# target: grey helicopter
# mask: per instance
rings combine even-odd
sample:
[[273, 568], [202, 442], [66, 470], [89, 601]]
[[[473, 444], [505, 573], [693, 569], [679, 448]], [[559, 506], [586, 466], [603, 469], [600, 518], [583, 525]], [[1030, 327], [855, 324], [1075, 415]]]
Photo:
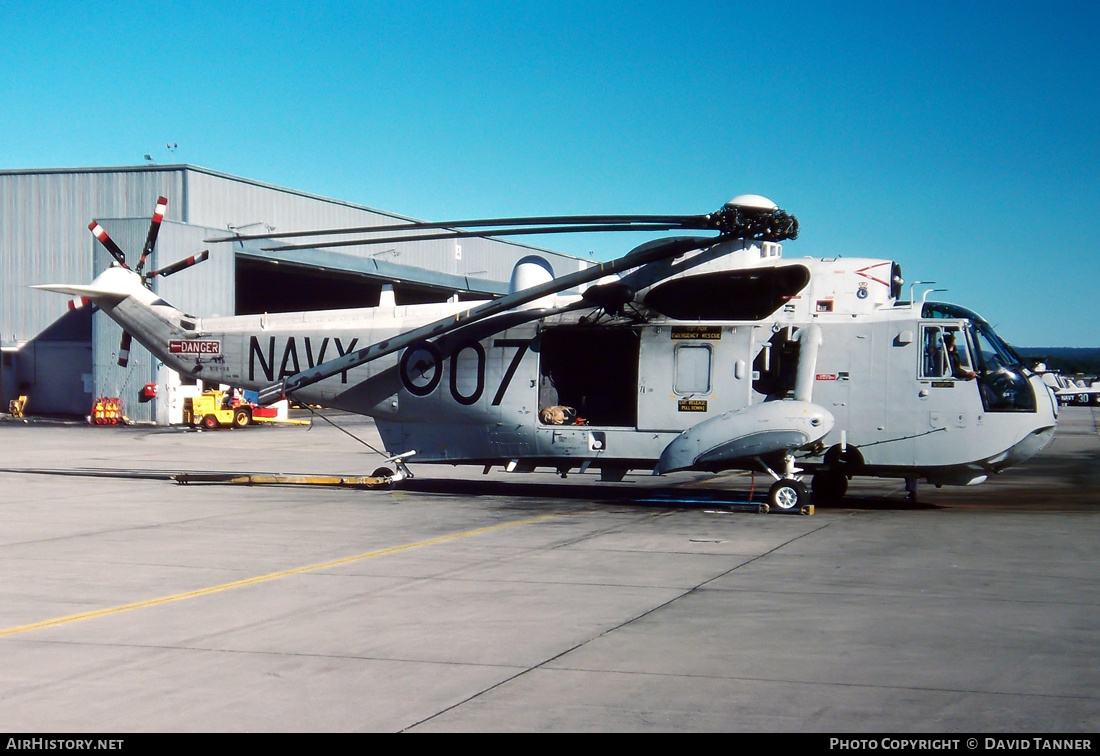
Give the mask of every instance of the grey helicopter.
[[[742, 195], [705, 215], [610, 215], [479, 219], [215, 238], [210, 243], [279, 239], [278, 250], [465, 237], [604, 231], [695, 231], [710, 235], [672, 236], [643, 243], [621, 257], [555, 278], [548, 263], [533, 253], [515, 264], [508, 294], [497, 299], [399, 306], [384, 297], [378, 307], [310, 312], [198, 318], [173, 307], [154, 292], [155, 279], [201, 262], [207, 252], [150, 274], [144, 272], [167, 200], [160, 198], [141, 257], [132, 269], [124, 253], [95, 221], [89, 227], [115, 260], [88, 285], [53, 284], [37, 287], [90, 300], [123, 328], [123, 348], [134, 338], [181, 375], [258, 392], [261, 405], [285, 399], [371, 416], [393, 465], [375, 471], [397, 482], [412, 475], [409, 463], [473, 465], [510, 471], [598, 471], [602, 481], [621, 481], [628, 472], [751, 470], [771, 476], [768, 506], [788, 511], [842, 500], [854, 475], [904, 479], [913, 497], [919, 480], [938, 485], [974, 485], [1039, 453], [1053, 438], [1058, 408], [1052, 392], [982, 317], [958, 304], [904, 298], [899, 264], [875, 258], [784, 258], [782, 242], [798, 237], [798, 220], [760, 195]], [[342, 234], [341, 241], [286, 242], [289, 237], [321, 237]]]

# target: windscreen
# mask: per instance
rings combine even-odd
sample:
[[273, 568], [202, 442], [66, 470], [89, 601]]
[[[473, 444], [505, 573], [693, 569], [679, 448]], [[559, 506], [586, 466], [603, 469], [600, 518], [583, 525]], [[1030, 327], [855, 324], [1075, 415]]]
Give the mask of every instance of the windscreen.
[[927, 302], [922, 309], [922, 317], [933, 319], [956, 319], [969, 321], [966, 330], [982, 401], [987, 412], [1015, 411], [1032, 412], [1036, 410], [1035, 394], [1029, 382], [1029, 374], [1020, 357], [1004, 340], [999, 337], [988, 323], [974, 312], [960, 306], [943, 303]]

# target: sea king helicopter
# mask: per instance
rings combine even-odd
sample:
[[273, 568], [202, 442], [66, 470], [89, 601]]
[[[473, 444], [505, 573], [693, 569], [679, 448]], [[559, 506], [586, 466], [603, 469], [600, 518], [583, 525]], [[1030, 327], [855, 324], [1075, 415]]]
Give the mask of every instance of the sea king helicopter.
[[[89, 285], [40, 286], [92, 301], [123, 328], [126, 350], [132, 336], [175, 371], [204, 381], [258, 391], [261, 405], [287, 398], [374, 417], [397, 481], [411, 475], [407, 462], [500, 466], [509, 471], [598, 471], [603, 481], [619, 481], [629, 472], [756, 470], [772, 477], [768, 505], [786, 510], [841, 500], [853, 475], [903, 478], [912, 497], [920, 479], [935, 485], [973, 485], [1040, 452], [1053, 438], [1058, 406], [1051, 392], [985, 320], [963, 306], [904, 298], [900, 267], [889, 260], [859, 258], [785, 259], [781, 242], [798, 237], [798, 220], [759, 195], [741, 195], [711, 214], [682, 216], [620, 215], [449, 221], [208, 239], [209, 243], [280, 238], [278, 250], [449, 238], [600, 231], [693, 231], [709, 234], [655, 239], [620, 257], [556, 278], [547, 262], [534, 254], [519, 260], [512, 273], [509, 294], [493, 300], [396, 306], [392, 300], [362, 309], [204, 318], [181, 312], [152, 291], [151, 281], [202, 260], [196, 257], [146, 274], [166, 200], [160, 197], [141, 257], [132, 269], [118, 246], [95, 221], [89, 227], [116, 260]], [[288, 237], [315, 237], [307, 243], [289, 244]], [[340, 242], [317, 237], [341, 233]]]

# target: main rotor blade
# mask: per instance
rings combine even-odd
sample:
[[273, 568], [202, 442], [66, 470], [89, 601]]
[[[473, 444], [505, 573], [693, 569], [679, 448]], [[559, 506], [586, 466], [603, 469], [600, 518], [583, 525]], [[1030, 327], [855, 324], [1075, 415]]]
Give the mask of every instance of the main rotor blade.
[[592, 232], [633, 231], [657, 231], [682, 230], [684, 226], [669, 224], [655, 224], [626, 226], [615, 224], [598, 225], [551, 226], [516, 229], [508, 228], [498, 228], [481, 231], [454, 231], [441, 233], [408, 235], [328, 242], [262, 247], [262, 251], [282, 251], [330, 248], [403, 242], [522, 235]]
[[152, 278], [158, 276], [169, 276], [194, 265], [203, 262], [209, 258], [209, 251], [205, 249], [202, 253], [180, 260], [165, 267], [151, 272], [145, 278]]
[[160, 226], [166, 211], [167, 199], [162, 196], [158, 198], [152, 219], [146, 241], [135, 271], [141, 273], [144, 268], [146, 260], [153, 250], [159, 233]]
[[347, 354], [291, 376], [259, 391], [260, 404], [266, 404], [277, 401], [288, 394], [404, 348], [418, 341], [436, 337], [541, 298], [626, 270], [709, 246], [715, 242], [714, 238], [679, 237], [648, 242], [636, 248], [626, 255], [610, 262], [600, 263], [588, 268], [483, 304]]
[[109, 236], [106, 231], [97, 221], [93, 220], [88, 226], [89, 229], [93, 234], [122, 267], [128, 268], [125, 258], [125, 254], [121, 249]]
[[435, 229], [453, 229], [468, 228], [561, 225], [591, 225], [596, 224], [629, 226], [633, 224], [665, 224], [666, 229], [679, 228], [702, 230], [711, 227], [706, 225], [709, 215], [584, 215], [579, 216], [540, 216], [486, 219], [473, 219], [433, 222], [411, 221], [399, 224], [299, 231], [276, 233], [239, 235], [205, 239], [205, 243], [214, 243], [331, 235], [374, 233], [386, 233], [402, 231], [423, 231]]

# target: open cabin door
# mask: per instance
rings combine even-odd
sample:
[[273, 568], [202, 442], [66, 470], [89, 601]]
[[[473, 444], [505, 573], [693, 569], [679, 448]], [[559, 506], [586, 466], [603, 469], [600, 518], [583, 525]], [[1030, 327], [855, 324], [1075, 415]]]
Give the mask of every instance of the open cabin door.
[[723, 326], [691, 324], [654, 326], [642, 329], [640, 341], [637, 392], [637, 426], [639, 430], [680, 431], [723, 413], [750, 404], [752, 391], [753, 328], [749, 326]]
[[592, 426], [634, 428], [637, 422], [637, 409], [635, 398], [638, 390], [639, 334], [635, 327], [560, 326], [543, 329], [538, 338], [539, 366], [539, 409], [555, 406], [568, 409], [568, 424], [575, 418]]

